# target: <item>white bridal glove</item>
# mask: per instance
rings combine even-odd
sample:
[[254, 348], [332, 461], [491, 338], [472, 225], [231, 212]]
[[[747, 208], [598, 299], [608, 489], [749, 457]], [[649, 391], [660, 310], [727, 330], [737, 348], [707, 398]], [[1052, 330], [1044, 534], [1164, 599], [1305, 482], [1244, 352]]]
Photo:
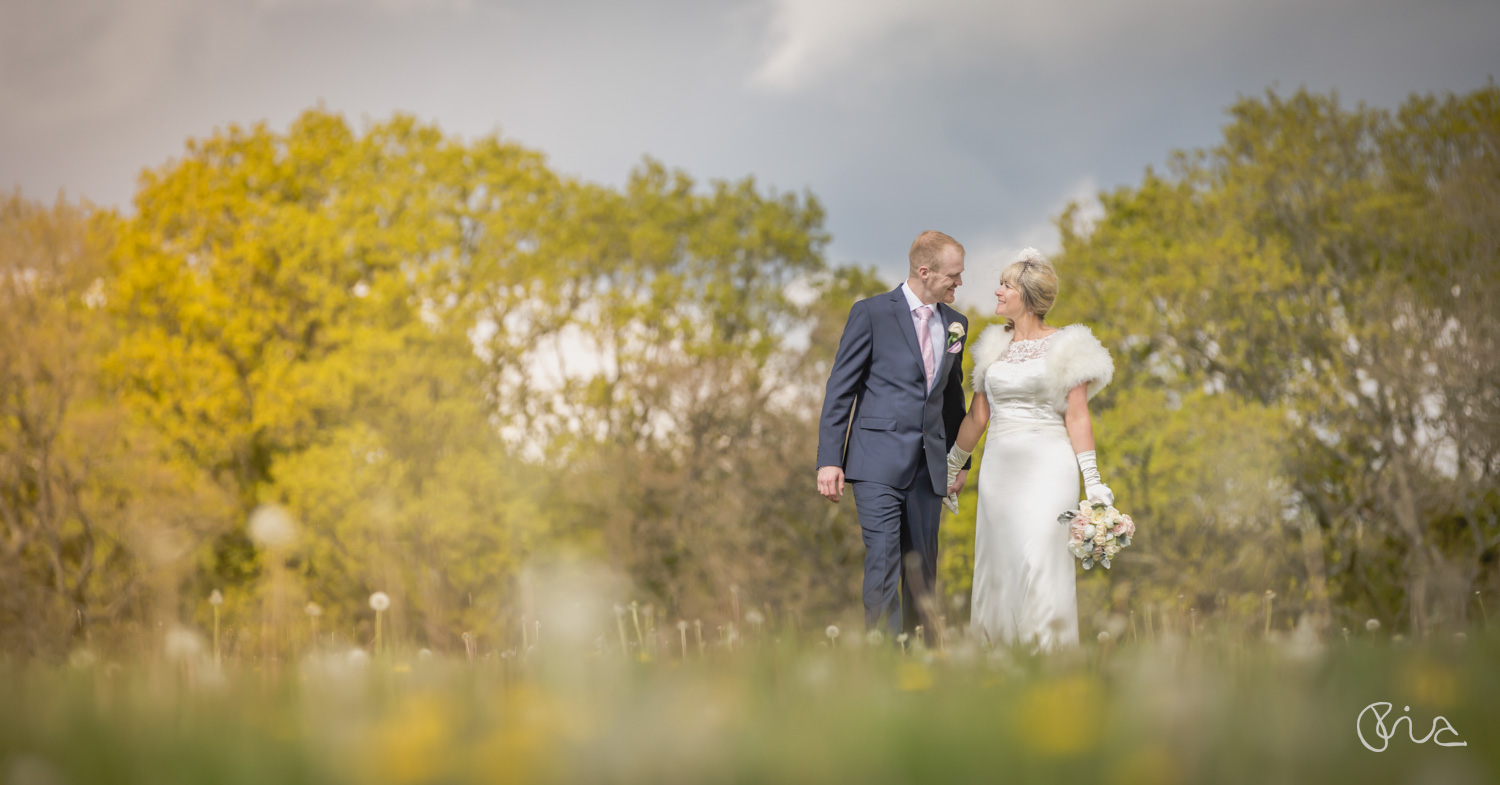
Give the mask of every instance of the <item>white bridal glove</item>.
[[[947, 456], [947, 482], [944, 488], [951, 488], [956, 480], [958, 474], [970, 458], [971, 453], [962, 449], [954, 444]], [[954, 514], [958, 512], [957, 493], [949, 493], [944, 499], [944, 503]]]
[[1114, 499], [1112, 491], [1107, 485], [1103, 484], [1097, 467], [1095, 451], [1089, 450], [1084, 452], [1077, 453], [1076, 457], [1083, 477], [1086, 499], [1091, 502], [1100, 502], [1113, 507]]

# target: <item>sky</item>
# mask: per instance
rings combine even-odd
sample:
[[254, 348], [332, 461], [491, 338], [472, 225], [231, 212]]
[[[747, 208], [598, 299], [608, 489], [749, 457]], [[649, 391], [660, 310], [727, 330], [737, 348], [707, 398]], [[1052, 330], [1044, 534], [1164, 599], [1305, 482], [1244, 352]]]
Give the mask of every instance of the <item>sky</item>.
[[618, 185], [648, 155], [701, 179], [754, 177], [765, 189], [814, 193], [828, 210], [829, 262], [873, 264], [893, 283], [904, 275], [908, 243], [923, 229], [945, 230], [969, 248], [961, 306], [983, 302], [999, 269], [1024, 245], [1054, 251], [1059, 241], [1051, 221], [1068, 201], [1139, 181], [1146, 167], [1163, 163], [1172, 149], [1213, 146], [1234, 100], [1274, 90], [1337, 90], [1345, 102], [1394, 107], [1412, 92], [1465, 92], [1500, 76], [1500, 0], [1054, 0], [1047, 2], [913, 0], [602, 0], [0, 0], [0, 185], [48, 201], [60, 192], [128, 210], [138, 174], [181, 153], [187, 140], [231, 123], [286, 127], [300, 112], [319, 103], [360, 125], [406, 111], [467, 139], [494, 132], [546, 154], [554, 170], [595, 182]]

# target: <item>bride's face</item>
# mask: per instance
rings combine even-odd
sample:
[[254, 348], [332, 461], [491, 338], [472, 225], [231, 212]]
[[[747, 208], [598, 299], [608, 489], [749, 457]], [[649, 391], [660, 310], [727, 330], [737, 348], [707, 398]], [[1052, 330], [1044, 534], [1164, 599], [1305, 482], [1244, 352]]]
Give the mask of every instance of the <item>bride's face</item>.
[[1026, 308], [1021, 290], [1015, 288], [1003, 279], [995, 291], [997, 299], [996, 315], [1011, 319], [1016, 319], [1026, 312]]

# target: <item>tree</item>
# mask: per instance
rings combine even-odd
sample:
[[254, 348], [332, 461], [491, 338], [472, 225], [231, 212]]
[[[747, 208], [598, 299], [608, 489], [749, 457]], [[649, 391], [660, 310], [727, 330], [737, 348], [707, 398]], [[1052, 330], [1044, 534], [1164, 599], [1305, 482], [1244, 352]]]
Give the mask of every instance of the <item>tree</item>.
[[[497, 540], [481, 529], [511, 505], [485, 506], [510, 483], [497, 484], [460, 514], [444, 498], [515, 465], [488, 421], [471, 334], [473, 287], [501, 284], [485, 273], [501, 263], [527, 265], [523, 250], [561, 185], [535, 154], [489, 136], [469, 145], [402, 115], [357, 134], [338, 115], [311, 109], [283, 135], [263, 127], [227, 129], [189, 146], [184, 157], [146, 175], [116, 252], [122, 266], [112, 301], [124, 329], [110, 366], [129, 403], [169, 441], [183, 460], [213, 475], [239, 502], [232, 529], [215, 544], [216, 561], [199, 582], [202, 595], [214, 581], [252, 591], [263, 560], [238, 523], [260, 502], [287, 503], [304, 526], [302, 543], [287, 558], [334, 614], [360, 607], [354, 600], [380, 588], [396, 598], [394, 621], [425, 608], [436, 614], [430, 630], [461, 630], [454, 597], [482, 591], [459, 570], [433, 571], [462, 555], [479, 571], [519, 559], [523, 541]], [[507, 575], [496, 569], [482, 587], [492, 594]]]
[[[829, 608], [848, 600], [848, 588], [824, 573], [847, 566], [853, 532], [813, 494], [790, 495], [811, 428], [808, 401], [831, 352], [824, 288], [836, 299], [871, 288], [869, 272], [825, 269], [821, 207], [813, 197], [763, 192], [753, 180], [699, 184], [648, 159], [620, 191], [555, 176], [537, 154], [490, 136], [466, 143], [402, 116], [355, 133], [338, 116], [314, 109], [285, 132], [232, 127], [188, 147], [185, 157], [147, 175], [115, 252], [122, 269], [111, 301], [124, 333], [110, 366], [130, 405], [171, 443], [180, 459], [214, 476], [239, 502], [234, 527], [219, 539], [198, 591], [222, 582], [234, 590], [229, 603], [286, 604], [257, 578], [265, 566], [294, 570], [302, 592], [326, 605], [334, 626], [369, 620], [360, 598], [378, 588], [393, 596], [393, 629], [452, 646], [460, 633], [505, 634], [523, 595], [515, 581], [522, 564], [540, 548], [576, 547], [615, 564], [648, 597], [684, 609], [739, 584], [768, 602]], [[299, 545], [273, 557], [250, 541], [236, 521], [260, 503], [283, 503], [302, 524]]]
[[[1149, 170], [1141, 185], [1100, 196], [1105, 215], [1091, 227], [1075, 227], [1076, 210], [1063, 215], [1064, 253], [1059, 266], [1078, 286], [1062, 310], [1086, 317], [1116, 353], [1121, 372], [1103, 404], [1113, 412], [1166, 401], [1169, 420], [1196, 399], [1203, 416], [1215, 409], [1202, 395], [1224, 396], [1264, 410], [1264, 435], [1287, 428], [1284, 442], [1262, 454], [1279, 473], [1271, 488], [1286, 488], [1282, 502], [1248, 508], [1230, 502], [1240, 471], [1219, 477], [1210, 496], [1261, 530], [1283, 532], [1302, 565], [1274, 578], [1326, 624], [1332, 595], [1345, 616], [1404, 612], [1414, 633], [1425, 634], [1435, 619], [1461, 624], [1474, 581], [1497, 544], [1494, 522], [1494, 365], [1481, 363], [1495, 352], [1495, 319], [1482, 310], [1495, 296], [1494, 198], [1496, 137], [1500, 132], [1500, 92], [1493, 85], [1467, 96], [1414, 97], [1396, 114], [1362, 106], [1347, 111], [1335, 97], [1306, 93], [1241, 100], [1232, 109], [1223, 144], [1211, 150], [1175, 154], [1165, 177]], [[1162, 487], [1148, 469], [1149, 445], [1128, 438], [1100, 449], [1118, 465], [1128, 468], [1127, 501], [1137, 480]], [[1189, 509], [1176, 501], [1166, 510], [1151, 505], [1160, 532], [1181, 530], [1169, 519]], [[1202, 416], [1198, 426], [1216, 433], [1225, 420]]]
[[0, 645], [11, 651], [47, 654], [90, 639], [99, 626], [171, 616], [174, 587], [157, 579], [191, 569], [194, 540], [212, 532], [212, 520], [224, 501], [199, 483], [192, 467], [172, 462], [152, 433], [139, 427], [104, 385], [99, 366], [108, 346], [110, 324], [103, 309], [110, 272], [107, 257], [113, 218], [61, 200], [50, 208], [25, 199], [17, 191], [0, 201], [0, 524]]

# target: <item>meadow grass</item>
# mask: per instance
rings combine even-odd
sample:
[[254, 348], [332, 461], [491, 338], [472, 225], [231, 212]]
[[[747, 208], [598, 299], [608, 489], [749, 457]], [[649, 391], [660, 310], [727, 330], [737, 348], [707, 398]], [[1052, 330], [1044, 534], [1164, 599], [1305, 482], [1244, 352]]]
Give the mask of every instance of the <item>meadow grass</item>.
[[[905, 648], [847, 633], [835, 639], [770, 630], [725, 638], [700, 650], [672, 629], [644, 651], [628, 640], [624, 651], [607, 638], [580, 647], [535, 640], [530, 649], [446, 657], [395, 645], [382, 655], [314, 650], [298, 661], [227, 659], [218, 667], [207, 648], [117, 659], [80, 656], [67, 663], [0, 663], [0, 772], [8, 783], [449, 783], [482, 782], [734, 783], [1055, 782], [1157, 783], [1486, 782], [1499, 780], [1500, 638], [1484, 633], [1416, 643], [1369, 634], [1324, 640], [1292, 635], [1241, 643], [1205, 636], [1095, 642], [1066, 653], [1035, 655], [1016, 649], [989, 649], [955, 635], [941, 649]], [[1364, 748], [1355, 733], [1360, 710], [1379, 700], [1395, 704], [1390, 720], [1406, 715], [1383, 753]], [[1418, 744], [1439, 714], [1458, 732], [1438, 737], [1465, 747]], [[1379, 747], [1373, 721], [1365, 723], [1367, 739]]]

